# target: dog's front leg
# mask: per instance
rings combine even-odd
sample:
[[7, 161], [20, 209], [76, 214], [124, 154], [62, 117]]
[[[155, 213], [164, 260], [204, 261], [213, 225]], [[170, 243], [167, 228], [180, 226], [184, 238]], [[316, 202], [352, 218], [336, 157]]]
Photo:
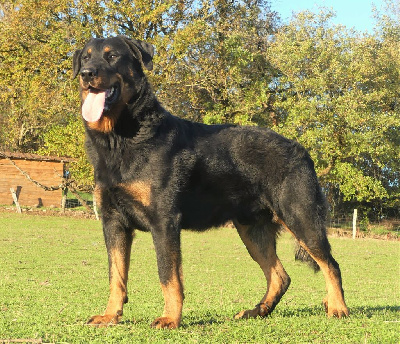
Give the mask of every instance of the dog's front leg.
[[123, 313], [123, 306], [127, 301], [127, 283], [131, 249], [133, 237], [133, 231], [127, 229], [123, 227], [118, 219], [108, 217], [106, 213], [103, 216], [103, 231], [107, 249], [109, 265], [109, 274], [110, 294], [108, 303], [104, 314], [93, 316], [88, 322], [88, 324], [102, 327], [112, 325], [118, 323]]
[[161, 286], [164, 298], [164, 310], [162, 316], [157, 318], [152, 322], [151, 326], [159, 329], [164, 328], [173, 329], [179, 326], [181, 320], [183, 301], [184, 297], [183, 290], [183, 279], [181, 262], [180, 239], [180, 231], [172, 226], [163, 230], [152, 231], [154, 244], [156, 249], [158, 269]]

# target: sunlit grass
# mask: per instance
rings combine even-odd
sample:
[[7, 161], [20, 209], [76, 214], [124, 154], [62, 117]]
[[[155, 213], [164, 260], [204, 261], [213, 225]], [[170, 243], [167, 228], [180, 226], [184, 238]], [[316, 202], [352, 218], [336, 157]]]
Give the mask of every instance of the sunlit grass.
[[102, 329], [86, 326], [85, 322], [90, 316], [104, 311], [108, 295], [107, 257], [103, 241], [100, 221], [57, 217], [44, 217], [1, 213], [0, 218], [0, 339], [41, 339], [45, 342], [92, 343], [135, 343], [139, 342], [208, 343], [399, 343], [399, 270], [400, 242], [366, 239], [330, 238], [334, 255], [341, 265], [346, 299], [352, 315], [347, 319], [327, 319], [321, 303], [325, 290], [322, 274], [315, 274], [305, 265], [294, 261], [292, 238], [284, 233], [278, 243], [278, 253], [292, 280], [291, 286], [270, 318], [239, 321], [231, 319], [235, 313], [258, 303], [265, 291], [266, 282], [257, 264], [252, 261], [234, 229], [211, 230], [205, 233], [182, 232], [183, 265], [186, 297], [181, 328], [170, 331], [150, 329], [149, 323], [162, 312], [163, 301], [158, 280], [155, 254], [150, 234], [138, 232], [133, 246], [129, 284], [129, 303], [125, 306], [123, 320], [118, 326]]

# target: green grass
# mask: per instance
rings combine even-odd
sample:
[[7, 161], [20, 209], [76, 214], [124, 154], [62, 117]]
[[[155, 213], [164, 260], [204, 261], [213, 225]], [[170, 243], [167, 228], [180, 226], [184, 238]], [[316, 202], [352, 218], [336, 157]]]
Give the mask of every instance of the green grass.
[[99, 221], [60, 217], [46, 217], [0, 213], [0, 340], [27, 339], [46, 342], [89, 343], [137, 343], [141, 342], [206, 343], [398, 343], [400, 339], [399, 276], [400, 242], [366, 239], [330, 238], [334, 255], [341, 265], [346, 299], [352, 315], [346, 319], [327, 319], [321, 304], [325, 291], [322, 273], [315, 274], [305, 265], [294, 261], [292, 240], [286, 233], [278, 240], [278, 253], [292, 280], [291, 286], [270, 318], [234, 321], [232, 317], [236, 312], [255, 305], [265, 292], [265, 280], [259, 267], [252, 261], [234, 229], [213, 230], [203, 233], [182, 232], [183, 268], [185, 279], [185, 300], [182, 325], [178, 330], [153, 330], [148, 325], [162, 312], [163, 301], [157, 276], [155, 254], [150, 234], [138, 232], [133, 246], [130, 276], [128, 287], [130, 302], [125, 306], [123, 321], [116, 326], [107, 328], [93, 328], [84, 324], [90, 316], [104, 311], [108, 295], [108, 278], [106, 253]]
[[366, 232], [368, 233], [366, 234], [372, 235], [385, 236], [390, 235], [395, 238], [400, 238], [400, 228], [390, 229], [387, 228], [387, 227], [380, 225], [371, 225]]

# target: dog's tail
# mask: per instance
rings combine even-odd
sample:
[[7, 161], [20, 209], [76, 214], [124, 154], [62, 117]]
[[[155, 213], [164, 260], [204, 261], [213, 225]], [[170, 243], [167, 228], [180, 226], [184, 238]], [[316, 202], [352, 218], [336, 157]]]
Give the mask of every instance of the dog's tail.
[[320, 269], [319, 265], [316, 262], [304, 248], [296, 241], [296, 245], [295, 260], [301, 261], [307, 263], [312, 269], [313, 267], [314, 272], [318, 272]]

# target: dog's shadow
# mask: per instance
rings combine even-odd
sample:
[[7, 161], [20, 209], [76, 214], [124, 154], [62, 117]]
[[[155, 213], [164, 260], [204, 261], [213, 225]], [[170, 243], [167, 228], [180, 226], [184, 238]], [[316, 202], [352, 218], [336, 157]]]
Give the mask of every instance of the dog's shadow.
[[399, 313], [400, 311], [400, 305], [396, 305], [398, 306], [367, 306], [351, 307], [350, 310], [350, 317], [353, 312], [354, 315], [368, 317], [366, 318], [370, 318], [375, 315], [380, 315], [384, 312], [388, 312]]
[[[312, 316], [319, 316], [326, 317], [326, 314], [323, 305], [317, 305], [310, 307], [301, 307], [293, 309], [276, 310], [270, 317], [278, 316], [284, 318], [304, 317], [304, 318]], [[352, 317], [359, 318], [371, 318], [376, 315], [381, 316], [384, 312], [393, 313], [400, 313], [400, 306], [358, 306], [350, 308], [350, 320]], [[223, 324], [227, 321], [246, 321], [244, 320], [236, 320], [232, 317], [228, 318], [223, 315], [214, 315], [206, 317], [202, 319], [194, 319], [195, 317], [186, 318], [186, 320], [182, 326], [184, 328], [192, 326], [206, 326]], [[260, 318], [258, 319], [262, 320], [264, 319]], [[269, 317], [263, 318], [268, 319]]]
[[[220, 317], [216, 316], [212, 317], [213, 318], [207, 317], [202, 318], [204, 319], [194, 319], [194, 317], [185, 317], [179, 327], [181, 329], [186, 329], [195, 326], [200, 326], [198, 327], [217, 325], [223, 324], [227, 321], [226, 317], [221, 315]], [[149, 320], [139, 319], [126, 319], [119, 322], [117, 326], [127, 326], [144, 325], [146, 326], [150, 324]]]
[[[246, 321], [244, 320], [236, 320], [232, 317], [226, 317], [226, 315], [218, 314], [211, 315], [209, 314], [200, 319], [194, 315], [189, 315], [185, 316], [180, 326], [181, 329], [187, 329], [194, 326], [203, 327], [225, 324], [228, 321]], [[384, 312], [391, 312], [396, 313], [400, 312], [400, 306], [359, 306], [359, 307], [350, 307], [350, 318], [353, 316], [357, 318], [363, 317], [364, 318], [370, 318], [376, 315], [380, 315]], [[305, 317], [314, 316], [325, 316], [325, 312], [322, 305], [321, 306], [305, 307], [301, 307], [293, 309], [285, 309], [277, 311], [270, 316], [274, 317], [274, 314], [280, 317], [285, 318]], [[144, 325], [148, 325], [148, 321], [138, 319], [134, 320], [130, 319], [125, 319], [118, 324], [123, 325], [133, 326], [141, 324]], [[263, 320], [261, 317], [259, 320]], [[268, 319], [269, 317], [264, 318]]]
[[182, 328], [189, 328], [193, 326], [205, 327], [208, 326], [216, 325], [220, 325], [226, 322], [227, 318], [221, 315], [221, 316], [210, 317], [206, 317], [203, 319], [195, 319], [191, 318], [187, 319], [181, 324]]
[[[354, 307], [350, 307], [350, 319], [352, 316], [357, 317], [363, 317], [370, 318], [376, 315], [380, 315], [384, 312], [391, 312], [398, 313], [400, 310], [400, 306], [358, 306]], [[325, 314], [324, 306], [317, 306], [310, 307], [301, 307], [293, 309], [286, 309], [280, 310], [276, 313], [283, 317], [299, 317], [316, 316]]]

